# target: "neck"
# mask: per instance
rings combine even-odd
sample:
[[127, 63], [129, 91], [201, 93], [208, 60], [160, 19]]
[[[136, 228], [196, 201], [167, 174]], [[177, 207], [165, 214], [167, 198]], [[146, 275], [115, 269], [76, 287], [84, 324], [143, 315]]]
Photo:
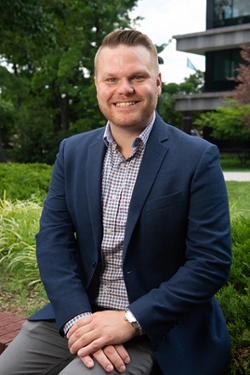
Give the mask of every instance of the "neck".
[[113, 138], [117, 145], [119, 151], [120, 151], [124, 158], [127, 158], [133, 153], [132, 144], [135, 139], [141, 132], [129, 132], [123, 131], [126, 129], [113, 129], [111, 126], [110, 128]]

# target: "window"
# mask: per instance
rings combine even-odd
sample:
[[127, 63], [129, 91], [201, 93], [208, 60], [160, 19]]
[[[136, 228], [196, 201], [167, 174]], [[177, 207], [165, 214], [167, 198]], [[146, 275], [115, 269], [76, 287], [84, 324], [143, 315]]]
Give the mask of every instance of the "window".
[[237, 73], [236, 69], [239, 64], [243, 62], [240, 53], [240, 49], [233, 49], [231, 50], [227, 50], [207, 52], [206, 55], [206, 66], [205, 91], [217, 91], [230, 90], [234, 88], [236, 83], [227, 79], [231, 77], [236, 77]]
[[250, 0], [214, 0], [214, 19], [213, 23], [214, 27], [220, 27], [248, 23], [250, 22]]

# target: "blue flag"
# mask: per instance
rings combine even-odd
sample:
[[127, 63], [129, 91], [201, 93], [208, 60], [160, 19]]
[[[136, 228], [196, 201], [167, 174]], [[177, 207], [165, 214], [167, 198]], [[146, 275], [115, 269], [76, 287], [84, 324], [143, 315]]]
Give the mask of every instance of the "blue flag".
[[190, 60], [191, 59], [187, 58], [187, 67], [195, 71], [197, 71], [197, 70]]

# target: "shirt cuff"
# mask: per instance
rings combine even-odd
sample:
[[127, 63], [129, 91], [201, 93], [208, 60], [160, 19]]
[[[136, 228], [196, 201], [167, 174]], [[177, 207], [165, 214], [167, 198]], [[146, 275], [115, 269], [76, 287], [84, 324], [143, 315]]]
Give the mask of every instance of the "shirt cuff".
[[83, 317], [92, 315], [92, 312], [85, 312], [83, 313], [82, 313], [76, 316], [70, 320], [64, 325], [63, 330], [65, 336], [66, 336], [69, 330], [77, 321]]

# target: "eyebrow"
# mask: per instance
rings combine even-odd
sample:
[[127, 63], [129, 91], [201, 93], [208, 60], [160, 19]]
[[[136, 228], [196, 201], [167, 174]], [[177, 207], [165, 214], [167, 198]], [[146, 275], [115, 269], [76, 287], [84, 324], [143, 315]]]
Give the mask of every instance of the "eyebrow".
[[[129, 78], [130, 78], [137, 75], [141, 75], [148, 76], [149, 74], [147, 70], [143, 69], [139, 69], [134, 71], [130, 74], [129, 73]], [[102, 76], [102, 77], [107, 78], [114, 77], [118, 74], [111, 72], [104, 72]]]

